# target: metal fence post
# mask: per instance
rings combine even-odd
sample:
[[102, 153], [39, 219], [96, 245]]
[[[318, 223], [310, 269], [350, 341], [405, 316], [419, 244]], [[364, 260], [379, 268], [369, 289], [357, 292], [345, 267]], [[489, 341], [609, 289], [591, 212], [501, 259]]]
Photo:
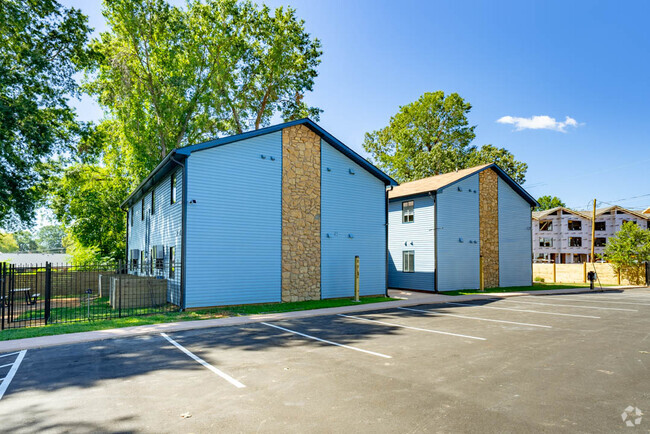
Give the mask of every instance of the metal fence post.
[[119, 291], [118, 296], [118, 317], [121, 318], [122, 314], [122, 277], [123, 276], [119, 275], [118, 280], [118, 287]]
[[51, 305], [51, 279], [52, 275], [51, 270], [51, 263], [46, 261], [45, 280], [45, 304], [44, 311], [45, 323], [46, 325], [50, 323]]
[[7, 300], [6, 297], [5, 285], [6, 279], [6, 263], [2, 263], [0, 270], [0, 330], [4, 330], [5, 326], [5, 304]]

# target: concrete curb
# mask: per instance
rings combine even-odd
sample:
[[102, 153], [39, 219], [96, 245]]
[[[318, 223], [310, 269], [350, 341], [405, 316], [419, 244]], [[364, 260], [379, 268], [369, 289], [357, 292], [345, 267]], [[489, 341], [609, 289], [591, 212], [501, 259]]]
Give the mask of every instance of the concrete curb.
[[[591, 292], [587, 287], [570, 289], [514, 292], [510, 293], [490, 293], [455, 296], [450, 296], [438, 294], [394, 301], [309, 310], [301, 311], [222, 318], [207, 320], [186, 321], [173, 323], [166, 323], [75, 333], [21, 339], [6, 341], [0, 341], [0, 354], [15, 351], [40, 348], [127, 337], [219, 327], [231, 326], [268, 321], [274, 321], [340, 314], [389, 309], [427, 304], [502, 298], [532, 295], [571, 294]], [[635, 287], [607, 287], [606, 290], [613, 290], [630, 289]]]

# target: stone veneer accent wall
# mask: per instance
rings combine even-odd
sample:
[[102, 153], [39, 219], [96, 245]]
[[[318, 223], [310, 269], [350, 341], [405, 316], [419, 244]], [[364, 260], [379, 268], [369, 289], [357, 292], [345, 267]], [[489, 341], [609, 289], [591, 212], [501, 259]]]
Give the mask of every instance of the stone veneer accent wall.
[[300, 125], [282, 129], [282, 302], [310, 300], [318, 300], [321, 296], [320, 280], [321, 276], [320, 267], [321, 252], [320, 239], [320, 191], [321, 161], [320, 137], [306, 126]]
[[498, 177], [497, 173], [490, 169], [479, 172], [479, 196], [480, 218], [480, 253], [483, 257], [483, 262], [484, 284], [486, 288], [495, 287], [499, 287], [499, 254], [498, 185]]

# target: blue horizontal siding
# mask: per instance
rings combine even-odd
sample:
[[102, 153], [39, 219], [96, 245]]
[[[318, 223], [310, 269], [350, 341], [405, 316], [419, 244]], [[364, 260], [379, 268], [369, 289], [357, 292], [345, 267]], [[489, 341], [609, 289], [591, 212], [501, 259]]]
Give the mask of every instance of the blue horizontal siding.
[[357, 254], [360, 258], [360, 295], [384, 294], [386, 289], [386, 243], [385, 208], [385, 186], [383, 182], [337, 150], [324, 140], [321, 140], [321, 298], [345, 297], [354, 295], [354, 259]]
[[[130, 265], [132, 259], [131, 252], [134, 248], [144, 252], [146, 265], [150, 260], [152, 247], [161, 245], [164, 247], [163, 270], [154, 269], [153, 275], [160, 276], [168, 279], [168, 301], [180, 306], [181, 302], [180, 296], [181, 270], [177, 265], [173, 279], [169, 277], [169, 247], [175, 247], [175, 263], [180, 265], [182, 250], [182, 188], [183, 182], [182, 169], [179, 167], [164, 178], [153, 187], [155, 200], [154, 214], [151, 214], [151, 189], [143, 196], [145, 203], [144, 220], [142, 217], [141, 200], [129, 209], [128, 220], [129, 229], [128, 234], [128, 258]], [[132, 273], [147, 275], [151, 275], [150, 268], [140, 263], [140, 258], [136, 258], [139, 263], [139, 270], [131, 270]], [[170, 203], [172, 175], [176, 177], [176, 200], [175, 204]], [[133, 212], [133, 224], [131, 227], [131, 216]]]
[[438, 257], [437, 266], [439, 291], [446, 291], [460, 289], [475, 289], [479, 287], [480, 238], [479, 215], [479, 174], [477, 173], [438, 192], [437, 199], [437, 217]]
[[500, 286], [504, 287], [513, 286], [523, 286], [532, 285], [531, 205], [505, 182], [499, 178], [498, 191], [499, 225], [499, 272]]
[[229, 144], [193, 152], [187, 160], [188, 182], [187, 190], [189, 204], [187, 209], [186, 262], [186, 307], [193, 307], [272, 302], [279, 302], [281, 298], [281, 214], [282, 144], [281, 131]]
[[[410, 223], [402, 223], [402, 203], [406, 200], [398, 199], [389, 202], [389, 287], [394, 288], [414, 289], [431, 291], [435, 290], [435, 209], [434, 198], [427, 196], [411, 199], [414, 203], [414, 221]], [[403, 273], [402, 259], [404, 250], [413, 250], [415, 254], [414, 272]]]

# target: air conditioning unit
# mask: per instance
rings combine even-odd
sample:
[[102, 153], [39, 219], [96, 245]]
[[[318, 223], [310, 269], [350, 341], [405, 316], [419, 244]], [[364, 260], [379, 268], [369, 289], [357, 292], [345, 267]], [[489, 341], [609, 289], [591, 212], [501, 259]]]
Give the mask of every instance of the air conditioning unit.
[[163, 259], [165, 255], [164, 252], [164, 246], [162, 245], [156, 245], [155, 247], [154, 245], [155, 258], [158, 259]]

